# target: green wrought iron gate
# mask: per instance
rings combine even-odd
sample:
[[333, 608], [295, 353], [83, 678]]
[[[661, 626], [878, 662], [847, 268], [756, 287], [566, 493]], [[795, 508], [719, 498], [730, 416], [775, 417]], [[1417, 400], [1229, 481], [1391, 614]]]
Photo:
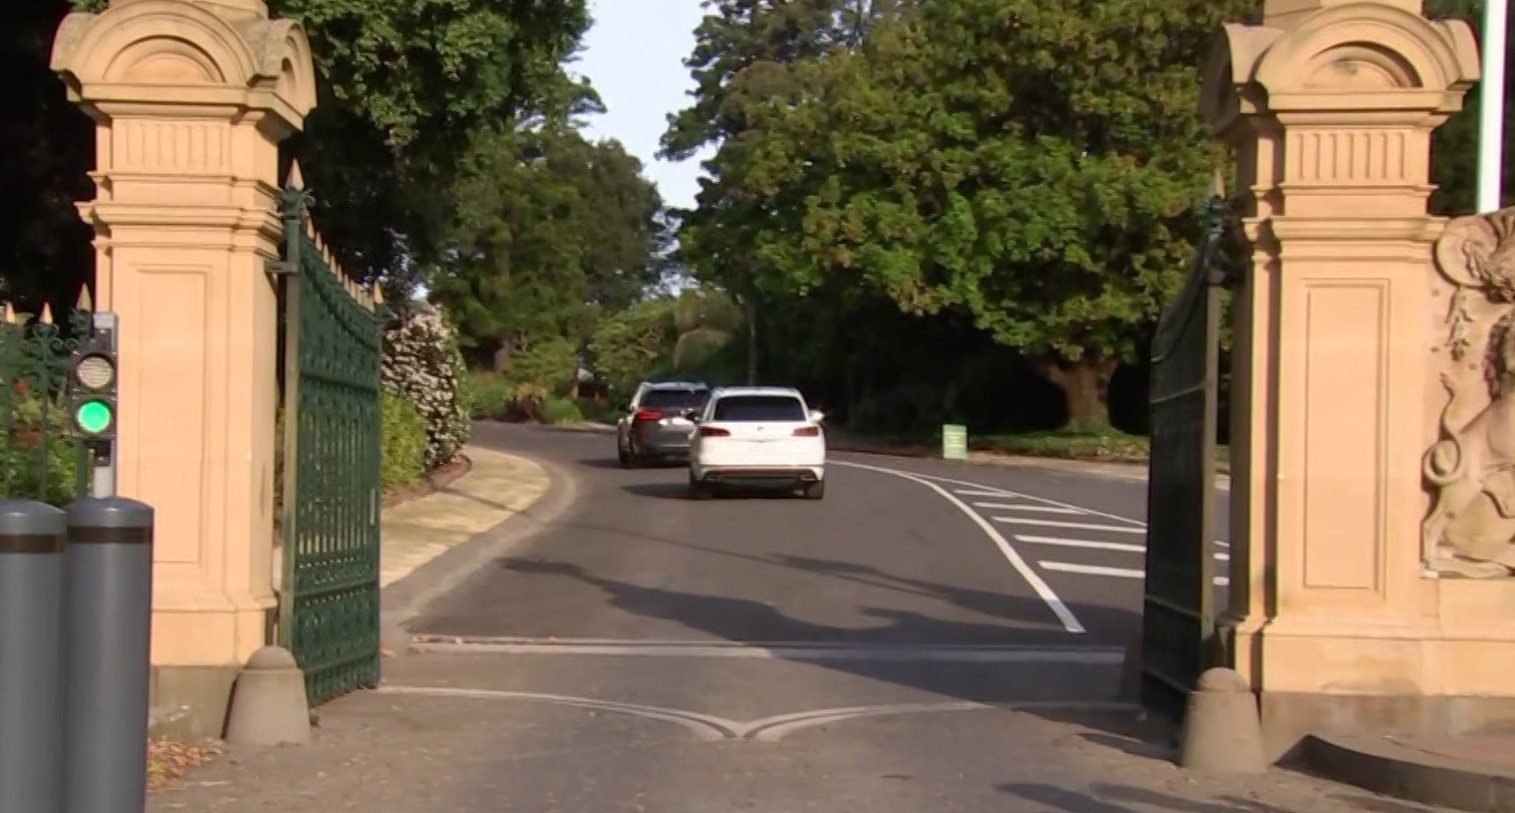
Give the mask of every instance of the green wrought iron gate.
[[280, 265], [283, 414], [282, 515], [283, 560], [279, 624], [279, 642], [292, 652], [305, 673], [309, 700], [314, 705], [355, 689], [377, 685], [379, 674], [379, 603], [381, 406], [381, 328], [379, 308], [336, 268], [315, 239], [306, 214], [310, 196], [304, 189], [290, 188], [281, 194], [285, 254]]
[[1214, 658], [1214, 506], [1219, 370], [1221, 289], [1226, 280], [1215, 269], [1227, 212], [1223, 194], [1218, 190], [1203, 206], [1204, 235], [1179, 293], [1161, 315], [1152, 347], [1150, 405], [1151, 426], [1141, 668], [1141, 703], [1173, 721], [1181, 721], [1195, 680]]

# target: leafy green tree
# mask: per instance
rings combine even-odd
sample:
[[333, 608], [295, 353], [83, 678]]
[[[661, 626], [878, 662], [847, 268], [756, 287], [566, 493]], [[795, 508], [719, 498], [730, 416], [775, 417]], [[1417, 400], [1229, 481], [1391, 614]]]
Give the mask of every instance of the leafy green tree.
[[539, 129], [503, 129], [481, 133], [468, 151], [459, 185], [449, 196], [458, 202], [447, 251], [432, 279], [433, 296], [457, 314], [465, 345], [476, 364], [504, 369], [513, 353], [541, 340], [564, 339], [578, 346], [589, 340], [597, 314], [619, 312], [639, 300], [662, 278], [667, 231], [660, 217], [662, 204], [654, 186], [641, 176], [641, 164], [614, 141], [590, 143], [565, 122]]
[[[854, 47], [835, 47], [786, 67], [787, 86], [745, 109], [747, 129], [739, 147], [712, 161], [722, 193], [711, 195], [711, 218], [725, 205], [745, 218], [760, 287], [806, 292], [835, 277], [885, 293], [905, 312], [923, 315], [963, 310], [980, 330], [1038, 360], [1046, 374], [1064, 390], [1072, 426], [1097, 429], [1107, 422], [1106, 389], [1117, 363], [1137, 357], [1139, 339], [1176, 283], [1192, 244], [1192, 204], [1203, 192], [1216, 158], [1198, 116], [1198, 64], [1214, 29], [1250, 3], [1155, 0], [1087, 0], [1055, 6], [1024, 0], [918, 0], [886, 9]], [[711, 228], [697, 216], [688, 232], [696, 249], [720, 240], [728, 219]]]

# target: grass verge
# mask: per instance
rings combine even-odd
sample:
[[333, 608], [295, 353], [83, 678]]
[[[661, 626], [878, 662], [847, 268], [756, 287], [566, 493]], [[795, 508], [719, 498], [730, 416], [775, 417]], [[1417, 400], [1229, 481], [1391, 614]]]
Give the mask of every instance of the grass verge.
[[[1150, 440], [1147, 436], [1130, 435], [1113, 429], [1105, 432], [1076, 432], [1064, 430], [1008, 434], [969, 435], [970, 451], [996, 455], [1115, 463], [1146, 464], [1150, 455]], [[935, 434], [893, 435], [858, 434], [843, 429], [841, 433], [850, 439], [874, 446], [920, 452], [939, 453], [942, 438]], [[1225, 446], [1217, 446], [1217, 465], [1222, 470], [1229, 469], [1229, 449]]]

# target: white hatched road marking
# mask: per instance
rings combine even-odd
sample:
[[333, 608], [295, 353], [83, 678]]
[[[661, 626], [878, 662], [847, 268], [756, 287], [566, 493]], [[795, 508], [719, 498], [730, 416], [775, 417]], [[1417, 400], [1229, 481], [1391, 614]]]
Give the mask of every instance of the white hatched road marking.
[[1052, 506], [994, 503], [974, 503], [975, 507], [991, 510], [1021, 511], [1075, 515], [1081, 514], [1082, 510]]
[[994, 521], [1007, 524], [1015, 524], [1030, 525], [1116, 533], [1145, 534], [1145, 528], [1079, 523], [1018, 517], [1001, 517], [995, 516]]
[[[930, 488], [949, 501], [966, 515], [988, 535], [1009, 562], [1038, 595], [1063, 625], [1066, 631], [1075, 634], [1084, 634], [1086, 629], [1062, 600], [998, 530], [962, 500], [929, 478], [902, 471], [846, 461], [832, 461], [835, 464], [887, 474], [909, 480]], [[959, 481], [959, 485], [976, 485]]]
[[[991, 511], [1034, 512], [1097, 517], [1123, 524], [1117, 525], [1068, 522], [1019, 516], [991, 516], [996, 523], [1122, 534], [1146, 534], [1146, 523], [1118, 515], [1032, 495], [990, 487], [977, 483], [940, 476], [906, 472], [854, 463], [834, 461], [849, 466], [893, 474], [930, 486], [966, 511], [966, 505], [930, 481], [962, 487], [953, 489], [956, 495], [1031, 502], [974, 502], [973, 507]], [[1146, 545], [1047, 536], [1015, 534], [1014, 541], [1030, 544], [1131, 553], [1143, 553]], [[1131, 579], [1143, 579], [1145, 570], [1054, 561], [1038, 560], [1036, 564], [1047, 571]], [[1214, 576], [1213, 583], [1217, 586], [1229, 586], [1229, 576]], [[1230, 554], [1222, 550], [1213, 554], [1217, 561], [1230, 562]], [[996, 540], [1009, 555], [1015, 551], [1000, 537]], [[1232, 546], [1227, 542], [1215, 539], [1213, 545], [1227, 550]], [[974, 512], [969, 513], [982, 528], [985, 524]]]
[[1108, 542], [1091, 540], [1067, 539], [1033, 535], [1015, 535], [1015, 541], [1033, 544], [1048, 545], [1076, 548], [1141, 553], [1145, 551], [1145, 546], [1138, 544]]

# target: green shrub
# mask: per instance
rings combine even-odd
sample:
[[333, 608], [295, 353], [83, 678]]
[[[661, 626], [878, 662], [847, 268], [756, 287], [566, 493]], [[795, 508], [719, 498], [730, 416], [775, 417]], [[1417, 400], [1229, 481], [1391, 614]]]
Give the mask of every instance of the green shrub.
[[542, 407], [542, 422], [550, 424], [581, 423], [585, 419], [577, 404], [573, 401], [554, 396], [546, 398]]
[[413, 485], [420, 481], [425, 474], [428, 439], [427, 428], [415, 406], [406, 398], [387, 391], [382, 395], [382, 485], [387, 490]]
[[508, 374], [512, 380], [538, 385], [554, 395], [566, 391], [578, 369], [579, 350], [575, 343], [561, 336], [551, 336], [535, 340], [526, 348], [513, 353], [509, 359]]
[[489, 371], [474, 371], [470, 377], [471, 381], [470, 414], [475, 420], [492, 420], [506, 418], [515, 399], [516, 385], [500, 373]]

